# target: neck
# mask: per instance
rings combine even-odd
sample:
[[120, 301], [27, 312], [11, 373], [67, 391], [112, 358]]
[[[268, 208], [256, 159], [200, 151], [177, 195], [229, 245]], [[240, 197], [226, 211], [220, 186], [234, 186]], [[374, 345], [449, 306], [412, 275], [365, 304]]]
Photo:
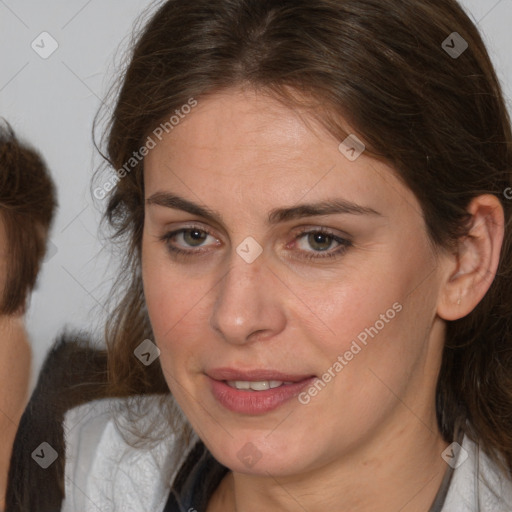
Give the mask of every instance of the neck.
[[428, 512], [435, 498], [447, 469], [441, 454], [447, 445], [438, 431], [435, 413], [428, 420], [420, 419], [401, 404], [398, 416], [388, 427], [381, 426], [377, 435], [363, 446], [343, 454], [330, 463], [312, 470], [307, 474], [287, 476], [257, 476], [230, 472], [222, 482], [212, 500], [212, 505], [207, 511], [255, 512], [262, 510], [276, 510], [290, 512], [322, 512], [329, 509], [341, 512]]

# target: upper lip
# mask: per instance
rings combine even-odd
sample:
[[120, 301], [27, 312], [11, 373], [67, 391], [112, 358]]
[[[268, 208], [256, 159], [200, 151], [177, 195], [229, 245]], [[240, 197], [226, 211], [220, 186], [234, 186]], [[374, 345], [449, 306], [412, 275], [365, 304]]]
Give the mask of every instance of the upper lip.
[[223, 381], [250, 381], [252, 382], [269, 381], [298, 382], [313, 377], [311, 374], [298, 374], [284, 373], [279, 371], [268, 369], [257, 369], [245, 370], [243, 371], [231, 368], [218, 368], [216, 369], [209, 370], [205, 373], [214, 380]]

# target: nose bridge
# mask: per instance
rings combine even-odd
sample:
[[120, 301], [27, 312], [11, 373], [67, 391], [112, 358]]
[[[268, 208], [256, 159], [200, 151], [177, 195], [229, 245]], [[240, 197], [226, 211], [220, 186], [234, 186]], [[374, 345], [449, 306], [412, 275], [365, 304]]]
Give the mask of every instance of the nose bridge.
[[[220, 333], [227, 342], [240, 344], [246, 342], [253, 333], [259, 331], [277, 332], [283, 327], [284, 315], [279, 306], [279, 302], [273, 294], [268, 274], [271, 272], [263, 256], [259, 256], [250, 262], [240, 251], [248, 248], [247, 244], [243, 243], [232, 253], [229, 270], [218, 285], [210, 322], [213, 329]], [[248, 246], [251, 253], [250, 241]]]

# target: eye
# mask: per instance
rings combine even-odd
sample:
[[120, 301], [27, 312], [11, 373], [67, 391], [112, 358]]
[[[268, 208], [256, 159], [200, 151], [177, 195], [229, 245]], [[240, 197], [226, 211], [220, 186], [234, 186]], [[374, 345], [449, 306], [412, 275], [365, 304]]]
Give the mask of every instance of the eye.
[[[294, 237], [295, 245], [299, 246], [298, 257], [302, 259], [318, 259], [339, 257], [343, 255], [352, 244], [350, 240], [341, 237], [325, 229], [313, 229], [309, 230], [303, 230]], [[173, 255], [186, 257], [199, 256], [208, 252], [207, 248], [209, 244], [205, 243], [210, 238], [214, 241], [213, 245], [217, 246], [221, 244], [209, 231], [196, 227], [187, 227], [167, 233], [159, 239], [165, 243], [167, 250]]]
[[[182, 228], [182, 229], [167, 233], [161, 237], [161, 241], [165, 243], [168, 250], [173, 254], [190, 255], [206, 252], [202, 250], [200, 251], [193, 249], [203, 247], [204, 242], [210, 237], [218, 242], [216, 238], [211, 235], [208, 231], [195, 227]], [[219, 245], [218, 243], [213, 245]]]
[[[295, 239], [302, 242], [296, 245], [300, 245], [301, 252], [306, 253], [299, 256], [306, 259], [314, 259], [331, 258], [341, 256], [353, 243], [349, 240], [341, 237], [324, 229], [318, 229], [314, 230], [305, 230], [296, 235]], [[308, 247], [314, 250], [308, 250]], [[334, 245], [334, 250], [328, 250], [333, 248]]]

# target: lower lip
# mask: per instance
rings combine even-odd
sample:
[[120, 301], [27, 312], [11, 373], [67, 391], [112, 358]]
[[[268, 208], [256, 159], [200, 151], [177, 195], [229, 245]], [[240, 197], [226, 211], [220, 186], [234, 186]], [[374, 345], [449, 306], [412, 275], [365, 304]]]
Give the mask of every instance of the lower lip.
[[302, 381], [262, 391], [250, 391], [240, 390], [233, 388], [223, 381], [218, 381], [209, 377], [211, 388], [214, 396], [219, 403], [229, 410], [238, 413], [256, 415], [266, 413], [276, 409], [297, 395], [314, 381], [315, 377], [308, 378]]

